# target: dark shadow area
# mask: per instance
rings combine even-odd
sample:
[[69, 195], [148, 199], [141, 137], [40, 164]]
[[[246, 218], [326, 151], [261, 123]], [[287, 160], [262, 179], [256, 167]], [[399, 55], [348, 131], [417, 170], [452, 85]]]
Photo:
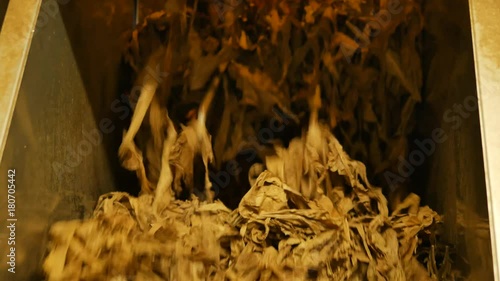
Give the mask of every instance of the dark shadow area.
[[[104, 135], [104, 144], [108, 158], [112, 167], [117, 189], [137, 195], [139, 189], [136, 175], [122, 168], [117, 155], [124, 128], [128, 127], [132, 113], [124, 96], [130, 88], [130, 71], [122, 61], [122, 56], [129, 33], [132, 29], [133, 17], [133, 0], [107, 0], [105, 1], [70, 1], [66, 4], [60, 4], [59, 8], [75, 59], [77, 63], [81, 78], [87, 93], [88, 101], [92, 108], [93, 116], [97, 127], [104, 119], [111, 119], [114, 128], [112, 132]], [[152, 1], [140, 1], [147, 7], [156, 7]]]
[[8, 6], [9, 2], [9, 0], [1, 0], [0, 3], [0, 31], [3, 25], [4, 20]]
[[[416, 108], [417, 125], [411, 139], [410, 151], [420, 151], [427, 156], [423, 165], [417, 165], [411, 179], [411, 190], [421, 196], [423, 205], [428, 205], [444, 217], [443, 238], [445, 242], [456, 246], [456, 252], [467, 260], [460, 259], [456, 262], [471, 270], [471, 279], [493, 280], [491, 247], [489, 238], [480, 238], [481, 234], [472, 225], [484, 224], [488, 220], [487, 199], [479, 116], [479, 109], [477, 105], [476, 81], [468, 0], [455, 1], [427, 1], [424, 6], [425, 24], [423, 36], [422, 64], [424, 76], [423, 101]], [[441, 131], [442, 141], [436, 141], [435, 133]], [[453, 10], [446, 9], [451, 5], [455, 6]], [[424, 141], [427, 148], [423, 148]]]
[[[459, 200], [469, 200], [481, 217], [487, 218], [486, 193], [479, 116], [477, 104], [476, 83], [468, 2], [464, 0], [452, 2], [457, 6], [454, 11], [444, 15], [431, 4], [426, 6], [426, 25], [423, 36], [423, 68], [424, 78], [423, 101], [416, 108], [417, 126], [412, 137], [410, 151], [423, 150], [414, 142], [432, 138], [433, 131], [440, 130], [444, 131], [445, 141], [441, 143], [435, 143], [435, 150], [429, 155], [424, 164], [417, 167], [413, 179], [416, 186], [429, 188], [422, 193], [428, 203], [440, 213], [449, 209], [439, 203], [451, 194], [447, 192], [437, 191], [438, 188], [450, 188]], [[452, 175], [458, 181], [453, 187], [443, 172], [455, 169]], [[443, 181], [444, 186], [438, 186], [437, 180]]]

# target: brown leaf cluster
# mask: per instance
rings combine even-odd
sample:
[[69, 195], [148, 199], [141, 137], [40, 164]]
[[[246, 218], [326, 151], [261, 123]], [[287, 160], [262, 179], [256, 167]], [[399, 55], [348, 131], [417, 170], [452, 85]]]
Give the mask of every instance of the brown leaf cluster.
[[[137, 172], [144, 191], [154, 191], [161, 169], [162, 140], [166, 138], [167, 114], [171, 117], [178, 130], [183, 118], [196, 116], [196, 105], [200, 104], [214, 76], [219, 76], [222, 82], [215, 98], [219, 106], [207, 115], [212, 115], [207, 125], [215, 138], [215, 160], [217, 166], [234, 158], [242, 148], [256, 145], [247, 141], [259, 132], [259, 124], [275, 116], [277, 111], [300, 127], [307, 118], [309, 101], [318, 85], [321, 89], [322, 104], [319, 113], [346, 148], [354, 157], [367, 165], [376, 183], [384, 181], [383, 172], [396, 169], [400, 157], [405, 157], [408, 149], [407, 137], [415, 122], [413, 113], [415, 105], [421, 100], [422, 77], [419, 36], [423, 28], [423, 19], [419, 2], [405, 0], [375, 1], [263, 1], [225, 0], [192, 2], [168, 0], [166, 10], [150, 14], [133, 33], [125, 57], [136, 73], [134, 85], [142, 88], [131, 97], [135, 113], [119, 153], [126, 167]], [[133, 138], [139, 138], [142, 143], [134, 150]], [[192, 110], [184, 113], [182, 108], [190, 105]], [[141, 125], [144, 132], [138, 134]]]
[[[441, 218], [428, 207], [421, 207], [418, 196], [411, 194], [390, 210], [381, 189], [370, 184], [365, 163], [375, 178], [384, 171], [393, 169], [395, 161], [406, 154], [406, 137], [412, 130], [414, 105], [420, 101], [422, 78], [417, 38], [423, 27], [419, 1], [390, 1], [347, 0], [271, 1], [202, 1], [168, 0], [164, 10], [150, 14], [132, 34], [124, 57], [134, 71], [133, 89], [138, 89], [129, 96], [134, 113], [118, 153], [124, 168], [137, 172], [142, 192], [138, 197], [119, 192], [102, 195], [92, 217], [82, 221], [59, 222], [52, 227], [49, 253], [43, 265], [48, 280], [429, 280], [448, 278], [450, 264], [448, 256], [437, 268], [434, 231]], [[236, 159], [241, 150], [254, 149], [258, 159], [242, 177], [251, 187], [232, 211], [220, 201], [209, 174], [212, 169], [221, 169], [223, 163]], [[299, 128], [299, 133], [288, 133], [287, 139], [277, 131], [273, 138], [264, 142], [256, 137], [268, 128], [269, 120], [281, 126]], [[420, 245], [430, 237], [432, 251], [422, 252]], [[381, 25], [379, 16], [383, 13], [390, 18]], [[424, 262], [419, 258], [422, 253], [428, 255]], [[181, 200], [187, 192], [190, 200]]]
[[[201, 202], [196, 198], [186, 201], [175, 200], [160, 208], [155, 207], [155, 197], [147, 193], [136, 198], [124, 193], [112, 193], [101, 196], [92, 218], [84, 221], [59, 222], [52, 227], [51, 234], [53, 238], [50, 253], [45, 261], [44, 268], [50, 280], [310, 280], [431, 280], [425, 269], [416, 259], [414, 254], [418, 246], [420, 233], [439, 221], [439, 216], [427, 207], [410, 206], [411, 212], [389, 216], [386, 201], [380, 189], [371, 186], [366, 180], [365, 165], [350, 158], [327, 128], [321, 126], [318, 131], [325, 146], [325, 158], [316, 158], [313, 171], [303, 174], [302, 184], [317, 189], [313, 196], [287, 184], [293, 181], [286, 177], [275, 161], [271, 161], [275, 171], [263, 170], [236, 210], [231, 211], [220, 202], [211, 203]], [[302, 162], [321, 154], [322, 147], [309, 147], [309, 142], [302, 142], [307, 155]], [[328, 184], [328, 179], [337, 176], [345, 181], [340, 185]], [[288, 153], [294, 150], [282, 148], [281, 153]]]

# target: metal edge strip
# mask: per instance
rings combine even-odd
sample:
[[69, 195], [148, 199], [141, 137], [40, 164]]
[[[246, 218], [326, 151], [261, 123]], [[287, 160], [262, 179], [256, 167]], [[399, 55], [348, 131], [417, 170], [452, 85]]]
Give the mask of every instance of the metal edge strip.
[[32, 39], [42, 0], [13, 0], [9, 3], [0, 35], [0, 160], [2, 159], [15, 106], [30, 48]]
[[500, 35], [497, 31], [500, 30], [500, 1], [496, 0], [469, 0], [470, 15], [471, 21], [477, 89], [484, 162], [488, 203], [493, 264], [495, 280], [500, 280], [500, 259], [498, 255], [500, 251], [500, 141]]

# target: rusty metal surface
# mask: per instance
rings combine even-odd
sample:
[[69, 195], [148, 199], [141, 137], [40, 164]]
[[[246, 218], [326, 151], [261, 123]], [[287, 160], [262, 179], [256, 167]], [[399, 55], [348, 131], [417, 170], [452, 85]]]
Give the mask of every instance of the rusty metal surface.
[[500, 280], [500, 188], [500, 119], [498, 114], [500, 107], [500, 32], [500, 23], [498, 20], [500, 16], [500, 2], [496, 0], [470, 0], [470, 5], [476, 73], [478, 78], [477, 88], [478, 92], [480, 109], [481, 129], [484, 152], [484, 162], [488, 199], [487, 203], [489, 212], [490, 222], [490, 231], [492, 239], [493, 261], [495, 276], [495, 280]]

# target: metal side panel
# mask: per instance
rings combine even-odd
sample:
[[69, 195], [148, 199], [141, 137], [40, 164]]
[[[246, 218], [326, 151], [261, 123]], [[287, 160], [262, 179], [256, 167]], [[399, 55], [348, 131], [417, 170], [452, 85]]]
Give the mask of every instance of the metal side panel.
[[0, 39], [0, 138], [0, 159], [2, 159], [2, 155], [5, 145], [9, 128], [24, 70], [35, 26], [42, 0], [20, 0], [18, 1], [12, 1], [9, 5], [3, 22], [1, 26]]
[[500, 254], [500, 118], [499, 114], [500, 106], [500, 23], [500, 1], [496, 0], [470, 0], [470, 4], [475, 63], [476, 67], [477, 87], [479, 102], [481, 129], [488, 201], [493, 258], [495, 276], [495, 280], [500, 280], [500, 260], [498, 255]]
[[[1, 136], [6, 145], [0, 164], [0, 280], [19, 281], [42, 280], [41, 265], [47, 245], [49, 226], [59, 220], [79, 219], [91, 215], [99, 195], [118, 189], [118, 162], [117, 151], [122, 132], [119, 117], [124, 115], [124, 110], [114, 113], [112, 108], [123, 108], [123, 104], [114, 102], [119, 96], [121, 50], [123, 46], [123, 32], [131, 28], [132, 19], [131, 6], [127, 0], [97, 0], [87, 1], [65, 0], [43, 0], [37, 21], [35, 13], [29, 15], [34, 24], [15, 26], [16, 32], [26, 29], [32, 31], [35, 21], [37, 22], [29, 53], [26, 44], [19, 46], [17, 40], [29, 40], [21, 35], [16, 39], [9, 29], [11, 20], [20, 21], [38, 1], [11, 1], [2, 33], [0, 68], [0, 87], [2, 91], [0, 106]], [[10, 234], [6, 228], [7, 216], [7, 175], [9, 169], [15, 169], [16, 226], [15, 231], [15, 275], [7, 271], [10, 249], [7, 240]], [[10, 15], [17, 3], [22, 7], [17, 18]], [[27, 58], [25, 68], [14, 56], [21, 57], [20, 50]], [[10, 130], [7, 125], [10, 114], [13, 114]], [[16, 61], [10, 65], [5, 61]], [[10, 42], [3, 41], [6, 36]]]

